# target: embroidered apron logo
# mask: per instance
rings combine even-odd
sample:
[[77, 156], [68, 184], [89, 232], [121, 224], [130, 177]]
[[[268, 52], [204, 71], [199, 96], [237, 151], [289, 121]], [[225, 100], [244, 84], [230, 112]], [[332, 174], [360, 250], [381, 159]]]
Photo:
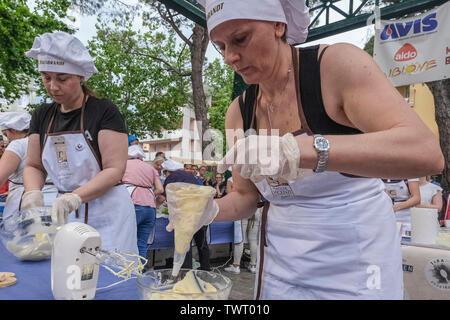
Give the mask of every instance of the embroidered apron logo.
[[83, 144], [79, 143], [75, 146], [75, 149], [78, 151], [82, 151], [84, 148]]
[[450, 260], [437, 258], [429, 261], [426, 265], [424, 270], [427, 281], [430, 285], [441, 290], [450, 291]]
[[282, 199], [294, 197], [294, 193], [291, 187], [287, 181], [281, 178], [275, 179], [271, 177], [267, 177], [266, 179], [269, 185], [273, 195], [276, 198]]

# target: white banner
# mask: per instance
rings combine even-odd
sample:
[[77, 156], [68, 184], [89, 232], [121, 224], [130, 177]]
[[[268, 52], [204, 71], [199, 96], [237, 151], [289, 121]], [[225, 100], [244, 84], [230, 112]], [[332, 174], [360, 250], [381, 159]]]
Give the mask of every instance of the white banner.
[[450, 77], [450, 2], [447, 3], [433, 10], [427, 12], [421, 15], [400, 20], [380, 20], [381, 27], [375, 29], [374, 59], [394, 86], [399, 86], [444, 79]]

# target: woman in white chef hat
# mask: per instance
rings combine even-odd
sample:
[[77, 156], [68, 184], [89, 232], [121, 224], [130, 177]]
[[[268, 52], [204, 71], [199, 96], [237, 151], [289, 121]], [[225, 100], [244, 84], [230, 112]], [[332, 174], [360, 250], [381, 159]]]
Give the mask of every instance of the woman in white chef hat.
[[41, 191], [45, 175], [49, 176], [59, 191], [59, 197], [53, 202], [52, 215], [57, 216], [59, 224], [76, 221], [86, 223], [97, 229], [102, 238], [102, 248], [106, 250], [117, 250], [123, 253], [137, 254], [136, 224], [134, 206], [124, 185], [120, 183], [126, 167], [128, 143], [127, 127], [118, 109], [111, 101], [94, 97], [87, 89], [84, 84], [93, 74], [98, 72], [88, 51], [77, 38], [64, 32], [44, 33], [36, 38], [32, 48], [25, 55], [37, 59], [44, 86], [54, 102], [41, 104], [33, 114], [30, 126], [29, 137], [28, 156], [24, 171], [25, 194], [22, 199], [22, 206], [27, 207], [38, 206], [42, 201]]
[[[261, 195], [266, 199], [261, 221], [259, 262], [255, 290], [255, 298], [270, 299], [402, 299], [403, 292], [400, 240], [390, 199], [385, 193], [381, 178], [409, 178], [441, 171], [444, 163], [438, 140], [408, 105], [368, 54], [353, 45], [343, 43], [296, 48], [292, 45], [306, 40], [309, 15], [304, 0], [203, 0], [210, 39], [220, 48], [225, 60], [250, 86], [241, 97], [236, 98], [228, 109], [225, 122], [228, 146], [232, 147], [217, 168], [222, 173], [232, 164], [234, 192], [215, 200], [216, 208], [205, 212], [212, 221], [217, 213], [216, 221], [236, 220], [251, 216]], [[257, 134], [236, 141], [235, 133], [255, 129]]]
[[[19, 211], [21, 198], [24, 191], [23, 181], [22, 177], [27, 154], [28, 140], [27, 135], [31, 116], [25, 112], [0, 112], [0, 125], [2, 132], [8, 139], [8, 145], [0, 160], [0, 186], [9, 179], [9, 190], [3, 214], [3, 219]], [[56, 197], [57, 191], [51, 182], [47, 181], [43, 189], [43, 195], [44, 205], [50, 206]]]

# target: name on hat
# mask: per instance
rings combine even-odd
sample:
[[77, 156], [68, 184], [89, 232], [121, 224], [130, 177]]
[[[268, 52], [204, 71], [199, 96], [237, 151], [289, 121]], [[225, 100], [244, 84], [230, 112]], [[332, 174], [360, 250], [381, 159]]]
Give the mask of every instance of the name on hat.
[[64, 61], [48, 60], [39, 60], [38, 62], [39, 64], [43, 64], [60, 65], [64, 65]]
[[212, 16], [213, 15], [217, 13], [218, 12], [223, 9], [224, 2], [223, 2], [219, 4], [214, 7], [208, 12], [207, 16], [207, 20], [209, 20]]

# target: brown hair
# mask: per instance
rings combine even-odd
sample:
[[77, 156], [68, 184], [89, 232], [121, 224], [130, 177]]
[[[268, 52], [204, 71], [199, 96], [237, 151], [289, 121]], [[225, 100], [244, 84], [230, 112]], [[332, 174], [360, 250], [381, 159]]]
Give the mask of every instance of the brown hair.
[[92, 96], [96, 98], [100, 98], [100, 96], [97, 92], [92, 89], [88, 87], [83, 83], [82, 86], [81, 84], [84, 93], [90, 96]]

